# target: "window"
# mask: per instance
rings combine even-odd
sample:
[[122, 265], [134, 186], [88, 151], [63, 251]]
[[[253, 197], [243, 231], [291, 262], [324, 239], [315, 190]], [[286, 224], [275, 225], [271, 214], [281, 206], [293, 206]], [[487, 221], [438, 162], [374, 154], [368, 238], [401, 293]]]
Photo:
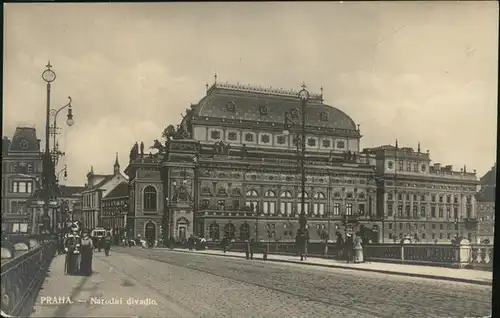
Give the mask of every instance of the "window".
[[225, 200], [217, 200], [217, 210], [223, 210], [221, 211], [225, 210]]
[[436, 195], [432, 194], [434, 195], [431, 195], [431, 200], [432, 202], [436, 202]]
[[426, 210], [425, 206], [421, 206], [421, 217], [425, 218], [426, 216]]
[[323, 148], [329, 148], [331, 144], [330, 140], [326, 139], [324, 139], [323, 138], [322, 143]]
[[398, 170], [402, 171], [404, 168], [404, 163], [402, 159], [401, 161], [400, 159], [399, 164]]
[[220, 233], [219, 226], [215, 223], [211, 224], [210, 223], [209, 230], [209, 237], [213, 240], [218, 240], [219, 238]]
[[[309, 213], [309, 206], [308, 202], [305, 202], [304, 209], [305, 216], [306, 215], [310, 214]], [[301, 214], [302, 213], [302, 209], [301, 202], [298, 202], [297, 205], [297, 214]]]
[[314, 203], [313, 208], [313, 213], [316, 215], [324, 216], [325, 212], [325, 204], [323, 203]]
[[242, 241], [249, 240], [250, 238], [250, 228], [249, 224], [245, 222], [240, 227], [240, 240]]
[[256, 190], [250, 190], [246, 192], [246, 196], [247, 200], [245, 204], [245, 206], [251, 210], [252, 212], [257, 213], [258, 211], [258, 202], [257, 200], [258, 194]]
[[211, 139], [216, 139], [216, 140], [220, 139], [221, 134], [220, 131], [213, 130], [212, 132], [211, 130]]
[[237, 133], [235, 132], [229, 132], [228, 135], [228, 140], [234, 141], [237, 140]]
[[249, 133], [245, 134], [245, 141], [248, 142], [253, 142], [254, 140], [254, 135], [252, 133]]
[[229, 112], [235, 112], [235, 103], [231, 101], [227, 103], [226, 108]]
[[436, 228], [436, 224], [433, 223], [431, 226], [433, 230]]
[[358, 198], [361, 199], [365, 199], [365, 196], [364, 192], [360, 192], [358, 195]]
[[269, 143], [270, 141], [270, 136], [268, 134], [265, 134], [261, 135], [261, 142], [264, 143]]
[[439, 218], [443, 218], [444, 216], [444, 211], [442, 207], [439, 207]]
[[418, 199], [417, 200], [417, 196], [415, 193], [413, 196], [413, 201], [417, 201]]
[[284, 201], [280, 202], [280, 213], [286, 215], [290, 216], [292, 213], [292, 202], [282, 202]]
[[232, 200], [232, 206], [233, 210], [239, 210], [240, 206], [240, 200], [236, 199]]
[[352, 204], [348, 203], [347, 205], [346, 203], [346, 213], [344, 214], [348, 215], [352, 215]]
[[451, 203], [451, 197], [449, 194], [447, 197], [447, 203]]
[[388, 225], [388, 229], [391, 230], [392, 230], [392, 225], [394, 224], [390, 223]]
[[439, 233], [439, 238], [442, 239], [443, 239], [443, 233]]
[[299, 112], [298, 108], [293, 108], [295, 109], [292, 109], [291, 113], [291, 117], [295, 119], [297, 119], [299, 116]]
[[32, 173], [33, 171], [33, 164], [28, 164], [27, 167], [27, 171], [28, 173]]
[[[263, 212], [265, 214], [274, 215], [275, 213], [276, 202], [274, 201], [264, 201]], [[267, 198], [275, 197], [276, 196], [274, 192], [270, 190], [269, 190], [265, 192], [264, 197]]]
[[398, 205], [398, 216], [401, 217], [403, 216], [403, 207], [402, 205]]
[[143, 202], [144, 200], [143, 206], [144, 210], [152, 211], [156, 211], [157, 207], [157, 193], [156, 189], [152, 186], [147, 186], [144, 188], [143, 195]]
[[393, 169], [393, 162], [392, 161], [388, 161], [388, 169]]
[[314, 199], [325, 199], [325, 197], [324, 193], [320, 192], [317, 192], [316, 194], [315, 192]]
[[388, 200], [393, 200], [393, 194], [390, 192], [388, 192], [387, 197], [388, 195]]
[[233, 223], [229, 223], [224, 226], [224, 234], [227, 238], [231, 240], [235, 238], [236, 230], [236, 229]]
[[353, 193], [349, 192], [346, 194], [346, 196], [348, 199], [352, 199], [353, 197]]
[[359, 215], [364, 215], [365, 213], [365, 204], [360, 204], [359, 203], [358, 208]]
[[291, 198], [292, 196], [291, 192], [287, 191], [285, 191], [281, 193], [280, 196], [280, 197], [284, 198], [282, 197], [287, 198]]
[[421, 201], [425, 202], [426, 200], [425, 195], [421, 195]]
[[26, 191], [27, 193], [31, 193], [33, 192], [32, 185], [33, 187], [33, 183], [31, 182], [29, 182], [25, 185], [27, 185], [27, 189]]
[[411, 162], [407, 162], [406, 169], [407, 171], [411, 171]]
[[281, 136], [281, 135], [277, 137], [277, 143], [280, 144], [285, 144], [286, 142], [286, 138], [285, 136]]
[[439, 202], [442, 203], [443, 201], [443, 196], [439, 196]]
[[432, 206], [431, 209], [431, 217], [435, 218], [436, 216], [436, 207]]
[[388, 204], [387, 206], [388, 210], [388, 216], [392, 216], [393, 214], [393, 206], [392, 204]]
[[410, 196], [411, 195], [407, 194], [406, 193], [405, 198], [408, 202], [410, 200]]
[[454, 207], [454, 218], [458, 218], [458, 208], [456, 207]]
[[398, 195], [398, 200], [401, 201], [403, 200], [403, 196], [400, 192]]
[[337, 191], [338, 192], [334, 192], [334, 197], [336, 198], [340, 198], [341, 197], [341, 193]]
[[313, 147], [317, 146], [316, 145], [316, 140], [313, 138], [309, 138], [308, 141], [308, 146]]
[[448, 205], [448, 207], [446, 207], [447, 215], [448, 220], [450, 217], [451, 219], [451, 209]]
[[427, 165], [423, 164], [421, 166], [421, 171], [424, 172], [426, 171], [426, 166]]
[[325, 112], [321, 112], [320, 115], [320, 120], [323, 121], [328, 121], [328, 114]]
[[441, 231], [442, 230], [444, 229], [444, 224], [439, 224], [440, 226], [439, 225]]
[[340, 205], [339, 203], [335, 203], [333, 207], [333, 214], [336, 215], [340, 215]]
[[418, 217], [418, 206], [414, 205], [413, 208], [413, 217], [416, 218]]
[[410, 205], [406, 205], [405, 210], [406, 217], [410, 217], [411, 212], [411, 208]]
[[345, 142], [343, 141], [337, 141], [336, 145], [338, 149], [344, 149], [345, 147]]
[[413, 170], [414, 172], [418, 172], [418, 163], [414, 163], [413, 166]]

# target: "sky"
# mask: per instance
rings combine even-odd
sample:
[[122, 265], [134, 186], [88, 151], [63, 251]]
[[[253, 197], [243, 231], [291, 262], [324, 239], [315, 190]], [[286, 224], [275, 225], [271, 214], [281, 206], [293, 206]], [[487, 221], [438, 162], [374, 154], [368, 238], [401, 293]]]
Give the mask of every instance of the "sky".
[[64, 110], [58, 118], [63, 133], [59, 138], [60, 146], [66, 155], [62, 163], [68, 166], [68, 185], [83, 185], [92, 164], [95, 173], [110, 174], [118, 151], [122, 170], [126, 167], [131, 146], [136, 141], [143, 141], [148, 148], [168, 124], [178, 124], [184, 111], [205, 96], [205, 83], [213, 84], [215, 72], [219, 81], [298, 89], [304, 81], [312, 92], [318, 92], [323, 85], [325, 103], [345, 111], [360, 127], [362, 135], [361, 148], [394, 143], [397, 137], [400, 146], [416, 147], [419, 141], [423, 151], [430, 149], [432, 161], [453, 165], [457, 170], [464, 165], [482, 175], [490, 169], [496, 160], [498, 64], [498, 5], [496, 1], [486, 2], [431, 1], [427, 2], [314, 2], [152, 3], [4, 4], [3, 136], [12, 136], [17, 126], [35, 127], [39, 136], [43, 141], [46, 98], [46, 87], [40, 76], [49, 59], [57, 76], [52, 86], [52, 109], [66, 105], [68, 96], [72, 96], [75, 125], [70, 128], [64, 125]]

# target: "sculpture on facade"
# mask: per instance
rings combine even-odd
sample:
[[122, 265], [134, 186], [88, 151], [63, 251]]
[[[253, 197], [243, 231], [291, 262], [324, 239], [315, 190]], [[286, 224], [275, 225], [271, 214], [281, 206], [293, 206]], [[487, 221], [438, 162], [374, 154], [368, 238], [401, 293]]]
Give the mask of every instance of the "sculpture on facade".
[[140, 147], [140, 154], [142, 158], [144, 155], [144, 144], [141, 140]]
[[344, 161], [347, 162], [356, 162], [356, 153], [352, 152], [350, 150], [346, 152], [344, 152]]
[[131, 149], [129, 159], [130, 157], [130, 161], [136, 160], [139, 154], [138, 145], [137, 141], [132, 147]]
[[178, 125], [176, 129], [173, 125], [166, 126], [168, 127], [163, 130], [162, 137], [168, 140], [175, 139], [175, 140], [192, 138], [191, 137], [191, 135], [188, 131], [188, 127], [186, 127], [186, 124], [181, 125]]
[[220, 155], [228, 155], [229, 153], [230, 145], [225, 143], [221, 141], [217, 142], [213, 145], [214, 153]]
[[188, 189], [187, 189], [186, 185], [182, 184], [176, 189], [178, 190], [174, 193], [173, 198], [172, 200], [175, 202], [191, 202], [192, 200], [191, 194], [190, 194]]
[[162, 145], [162, 144], [159, 140], [155, 139], [153, 142], [153, 145], [149, 148], [152, 149], [157, 149], [159, 153], [161, 153], [165, 151], [166, 147], [167, 146]]

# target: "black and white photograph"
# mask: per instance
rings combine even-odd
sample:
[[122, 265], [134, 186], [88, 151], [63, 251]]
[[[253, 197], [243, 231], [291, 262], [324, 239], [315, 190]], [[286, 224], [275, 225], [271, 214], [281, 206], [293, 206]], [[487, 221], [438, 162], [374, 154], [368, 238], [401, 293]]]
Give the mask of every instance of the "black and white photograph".
[[230, 318], [279, 317], [492, 317], [495, 303], [493, 293], [497, 164], [499, 4], [494, 1], [156, 2], [50, 3], [13, 1], [3, 4], [1, 316], [9, 317], [226, 317]]

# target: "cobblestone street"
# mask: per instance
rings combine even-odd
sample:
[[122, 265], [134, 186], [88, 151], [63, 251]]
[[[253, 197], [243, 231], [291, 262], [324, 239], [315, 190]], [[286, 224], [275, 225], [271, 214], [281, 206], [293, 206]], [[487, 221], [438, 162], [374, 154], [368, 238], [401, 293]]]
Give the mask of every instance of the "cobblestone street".
[[[68, 290], [65, 295], [61, 287], [50, 292], [50, 287], [44, 287], [41, 293], [63, 296], [75, 295], [74, 289], [90, 284], [84, 297], [95, 295], [104, 299], [121, 298], [152, 299], [157, 305], [111, 305], [73, 304], [61, 306], [37, 306], [37, 316], [51, 316], [63, 314], [67, 316], [102, 315], [135, 315], [141, 317], [179, 316], [184, 317], [309, 317], [444, 317], [484, 316], [489, 314], [491, 303], [491, 287], [426, 279], [396, 276], [342, 269], [320, 268], [304, 265], [269, 263], [258, 260], [249, 260], [176, 252], [163, 249], [148, 250], [133, 248], [116, 248], [108, 258], [96, 253], [94, 269], [97, 273], [90, 278], [63, 276], [59, 281]], [[74, 286], [69, 286], [71, 280], [75, 280]], [[81, 283], [86, 279], [90, 283]]]

